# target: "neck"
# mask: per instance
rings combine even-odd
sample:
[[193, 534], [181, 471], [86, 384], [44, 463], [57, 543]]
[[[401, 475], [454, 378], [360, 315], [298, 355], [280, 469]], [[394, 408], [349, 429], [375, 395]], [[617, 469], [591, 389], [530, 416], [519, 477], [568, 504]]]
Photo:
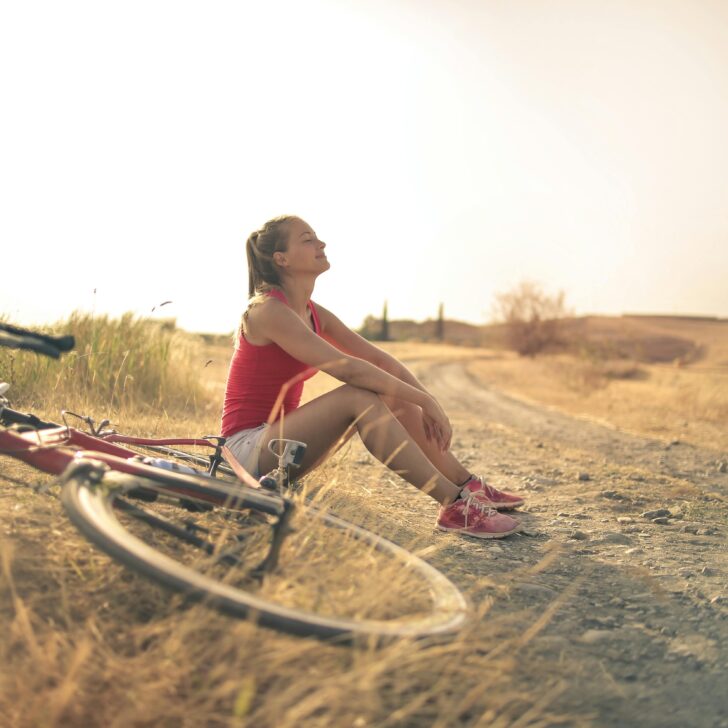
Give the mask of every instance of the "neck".
[[307, 311], [307, 306], [313, 292], [315, 281], [315, 277], [307, 278], [286, 279], [281, 283], [281, 287], [292, 309], [300, 315], [305, 315]]

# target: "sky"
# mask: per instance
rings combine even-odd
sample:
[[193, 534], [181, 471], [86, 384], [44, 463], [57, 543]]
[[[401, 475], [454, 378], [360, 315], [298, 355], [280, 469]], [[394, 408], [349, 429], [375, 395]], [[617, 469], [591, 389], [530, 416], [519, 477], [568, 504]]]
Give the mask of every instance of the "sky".
[[248, 2], [78, 1], [13, 3], [0, 1], [0, 240], [2, 244], [0, 315], [25, 325], [55, 322], [77, 308], [98, 313], [172, 316], [188, 331], [230, 332], [236, 325], [247, 298], [246, 237], [270, 217], [294, 213], [309, 222], [326, 245], [332, 268], [318, 279], [313, 297], [354, 328], [388, 302], [389, 318], [429, 318], [443, 302], [446, 316], [479, 324], [491, 320], [494, 296], [526, 280], [538, 281], [547, 291], [562, 291], [575, 314], [670, 313], [728, 316], [728, 3], [721, 0], [502, 0], [328, 0]]

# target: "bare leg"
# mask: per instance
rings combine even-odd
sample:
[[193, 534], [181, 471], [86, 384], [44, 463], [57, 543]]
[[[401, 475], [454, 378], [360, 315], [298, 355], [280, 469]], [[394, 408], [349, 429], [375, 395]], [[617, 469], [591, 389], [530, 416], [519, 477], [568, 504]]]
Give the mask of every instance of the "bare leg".
[[304, 474], [317, 465], [338, 443], [341, 437], [348, 435], [347, 430], [353, 426], [360, 435], [365, 446], [373, 456], [398, 473], [406, 480], [444, 504], [452, 502], [461, 489], [436, 468], [403, 426], [395, 417], [379, 395], [370, 391], [344, 385], [289, 413], [268, 429], [262, 438], [259, 468], [262, 473], [275, 467], [275, 457], [267, 449], [268, 442], [279, 436], [306, 442], [307, 448], [299, 473]]
[[423, 425], [421, 408], [412, 403], [389, 397], [382, 397], [384, 401], [420, 448], [437, 469], [450, 480], [457, 484], [463, 484], [471, 475], [450, 451], [442, 452], [435, 441], [428, 440]]

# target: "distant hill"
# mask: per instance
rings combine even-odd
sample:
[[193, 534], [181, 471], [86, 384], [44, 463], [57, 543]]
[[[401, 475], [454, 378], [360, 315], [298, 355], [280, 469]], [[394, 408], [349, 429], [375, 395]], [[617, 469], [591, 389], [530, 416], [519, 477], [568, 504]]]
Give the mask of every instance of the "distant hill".
[[[711, 346], [717, 345], [728, 354], [728, 319], [703, 316], [646, 315], [626, 314], [622, 316], [587, 316], [562, 319], [559, 343], [551, 348], [555, 351], [563, 351], [604, 358], [627, 359], [644, 362], [688, 364], [702, 359]], [[477, 325], [455, 320], [444, 320], [444, 343], [500, 349], [508, 349], [506, 325], [502, 324]], [[436, 341], [437, 322], [433, 320], [418, 322], [411, 320], [389, 320], [389, 340], [400, 341]], [[367, 319], [366, 334], [380, 331], [381, 322], [371, 317]]]

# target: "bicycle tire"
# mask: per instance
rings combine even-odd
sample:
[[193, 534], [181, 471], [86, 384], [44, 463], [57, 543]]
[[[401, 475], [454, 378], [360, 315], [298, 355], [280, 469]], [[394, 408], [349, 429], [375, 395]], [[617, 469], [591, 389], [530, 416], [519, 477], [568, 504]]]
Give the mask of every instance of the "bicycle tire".
[[[455, 635], [464, 624], [468, 609], [464, 596], [451, 581], [434, 567], [391, 541], [333, 515], [318, 511], [314, 514], [328, 527], [340, 530], [390, 557], [426, 583], [432, 602], [431, 612], [411, 620], [362, 619], [322, 615], [301, 609], [281, 605], [207, 575], [159, 551], [130, 532], [117, 518], [114, 507], [115, 501], [134, 488], [149, 487], [149, 482], [132, 476], [113, 473], [112, 483], [108, 484], [108, 471], [98, 480], [98, 472], [93, 479], [82, 461], [66, 474], [62, 494], [62, 502], [72, 522], [87, 539], [120, 563], [164, 586], [183, 593], [192, 599], [199, 600], [229, 615], [240, 618], [254, 617], [258, 624], [291, 634], [349, 642], [359, 637], [382, 639], [401, 638], [450, 637]], [[164, 473], [163, 480], [167, 492], [175, 487], [176, 473]], [[215, 479], [198, 476], [214, 495], [216, 488]], [[221, 486], [219, 495], [223, 498], [230, 491]]]

